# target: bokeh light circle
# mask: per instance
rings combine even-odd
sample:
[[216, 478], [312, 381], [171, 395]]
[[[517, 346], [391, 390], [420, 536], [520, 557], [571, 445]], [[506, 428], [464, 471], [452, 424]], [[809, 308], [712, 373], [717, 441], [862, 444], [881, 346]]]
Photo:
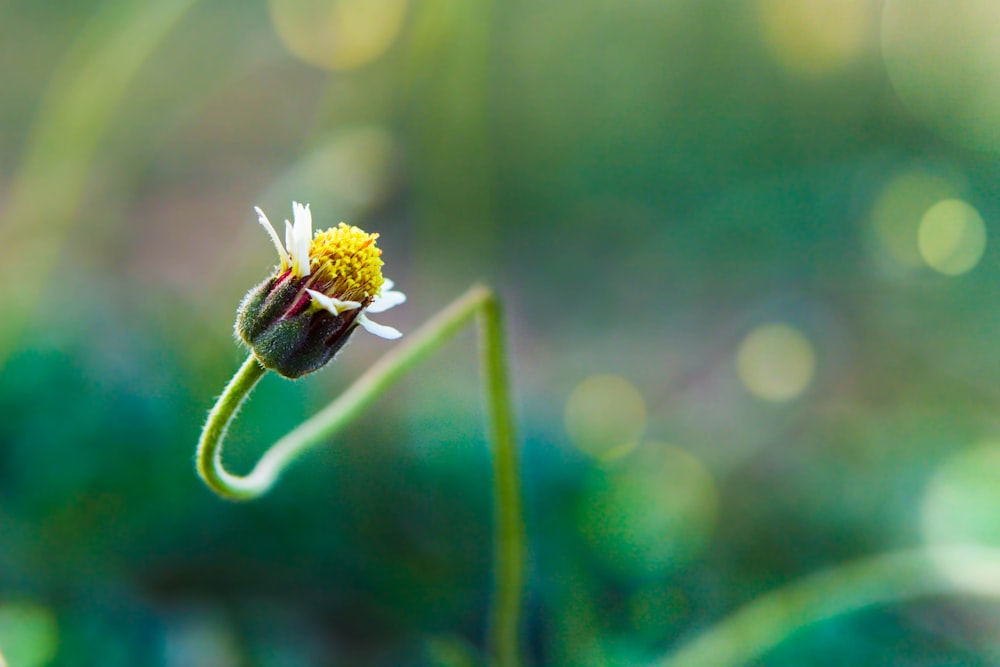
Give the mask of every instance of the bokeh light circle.
[[987, 237], [985, 223], [976, 209], [964, 201], [956, 199], [948, 199], [939, 202], [928, 209], [922, 217], [918, 232], [918, 244], [921, 256], [932, 269], [946, 275], [959, 275], [967, 272], [977, 265], [985, 251]]
[[[964, 545], [983, 547], [1000, 547], [1000, 484], [1000, 442], [987, 440], [954, 455], [937, 470], [926, 488], [921, 506], [921, 526], [924, 540], [933, 546]], [[942, 561], [940, 565], [945, 574], [961, 582], [967, 573], [949, 566], [948, 561]]]
[[899, 98], [914, 116], [948, 140], [970, 148], [989, 151], [1000, 151], [1000, 45], [997, 35], [1000, 24], [1000, 2], [993, 0], [886, 0], [883, 8], [882, 33], [883, 56], [890, 80]]
[[[44, 667], [52, 662], [56, 655], [59, 643], [59, 630], [55, 615], [47, 608], [31, 601], [5, 601], [0, 604], [0, 647], [12, 667]], [[0, 666], [4, 665], [4, 656], [0, 656]]]
[[961, 188], [949, 178], [922, 170], [910, 170], [898, 174], [886, 183], [879, 193], [872, 207], [870, 217], [872, 236], [874, 242], [872, 250], [878, 258], [888, 260], [891, 266], [907, 269], [919, 269], [927, 266], [918, 244], [918, 232], [923, 215], [937, 202], [958, 197]]
[[642, 456], [595, 476], [587, 486], [580, 506], [579, 519], [583, 536], [596, 555], [616, 572], [640, 577], [674, 570], [689, 563], [705, 549], [714, 530], [719, 504], [717, 488], [711, 474], [699, 460], [682, 449], [661, 443], [643, 443]]
[[293, 55], [314, 66], [336, 70], [350, 69], [369, 63], [384, 53], [400, 34], [406, 17], [408, 0], [269, 0], [271, 18], [280, 39]]
[[789, 325], [778, 323], [770, 323], [759, 326], [749, 333], [742, 342], [737, 353], [737, 368], [740, 379], [747, 390], [756, 397], [769, 401], [778, 402], [787, 401], [800, 396], [811, 383], [815, 370], [815, 352], [809, 339], [799, 330]]
[[756, 7], [761, 36], [776, 62], [789, 71], [808, 76], [820, 75], [841, 69], [858, 59], [867, 49], [876, 32], [876, 15], [869, 0], [757, 0]]
[[352, 219], [379, 203], [390, 190], [392, 183], [391, 174], [397, 147], [392, 135], [383, 127], [372, 125], [343, 127], [313, 141], [311, 149], [285, 171], [268, 192], [267, 196], [270, 201], [286, 201], [300, 198], [311, 203], [313, 210], [334, 210], [345, 219]]
[[635, 448], [645, 431], [646, 419], [646, 406], [642, 395], [634, 385], [621, 377], [613, 375], [594, 375], [580, 382], [572, 391], [565, 406], [565, 425], [571, 441], [579, 450], [594, 458], [606, 460], [622, 456]]

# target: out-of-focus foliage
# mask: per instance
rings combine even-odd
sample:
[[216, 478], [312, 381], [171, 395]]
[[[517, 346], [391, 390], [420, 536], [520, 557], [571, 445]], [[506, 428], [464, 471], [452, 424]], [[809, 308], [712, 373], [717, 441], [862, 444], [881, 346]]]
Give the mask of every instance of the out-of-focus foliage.
[[[525, 646], [533, 665], [645, 665], [768, 589], [841, 561], [898, 547], [961, 542], [999, 545], [1000, 274], [996, 238], [1000, 219], [1000, 11], [992, 0], [759, 0], [495, 1], [487, 0], [273, 0], [257, 3], [178, 0], [5, 3], [0, 12], [0, 646], [11, 666], [143, 666], [481, 665], [490, 579], [490, 476], [471, 335], [419, 369], [343, 436], [290, 471], [272, 495], [248, 506], [220, 502], [195, 479], [191, 454], [206, 410], [243, 357], [230, 332], [237, 302], [275, 261], [250, 207], [287, 212], [292, 199], [311, 202], [318, 226], [347, 221], [380, 233], [387, 272], [411, 298], [385, 321], [409, 332], [477, 278], [498, 285], [507, 302], [521, 422], [531, 555]], [[988, 665], [1000, 661], [1000, 605], [956, 596], [867, 611], [807, 628], [759, 660], [759, 665]], [[231, 466], [244, 471], [265, 446], [326, 403], [392, 344], [359, 336], [330, 368], [297, 383], [266, 377], [232, 434]]]

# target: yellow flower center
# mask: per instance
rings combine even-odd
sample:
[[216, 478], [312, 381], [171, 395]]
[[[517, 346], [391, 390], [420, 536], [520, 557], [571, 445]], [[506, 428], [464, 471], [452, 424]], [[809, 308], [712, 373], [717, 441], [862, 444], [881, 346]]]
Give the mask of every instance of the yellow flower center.
[[316, 233], [309, 250], [310, 266], [313, 273], [314, 288], [330, 296], [348, 300], [365, 301], [379, 293], [384, 281], [381, 271], [381, 250], [374, 245], [379, 233], [369, 234], [357, 227], [341, 222], [338, 227]]

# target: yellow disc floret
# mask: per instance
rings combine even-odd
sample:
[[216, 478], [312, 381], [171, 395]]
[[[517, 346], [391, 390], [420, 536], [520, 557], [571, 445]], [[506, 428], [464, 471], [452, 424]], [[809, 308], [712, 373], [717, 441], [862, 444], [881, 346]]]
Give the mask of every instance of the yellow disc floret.
[[346, 300], [365, 301], [379, 293], [383, 284], [381, 250], [374, 245], [379, 233], [369, 234], [357, 227], [341, 222], [338, 227], [316, 233], [309, 250], [310, 262], [315, 288], [331, 296]]

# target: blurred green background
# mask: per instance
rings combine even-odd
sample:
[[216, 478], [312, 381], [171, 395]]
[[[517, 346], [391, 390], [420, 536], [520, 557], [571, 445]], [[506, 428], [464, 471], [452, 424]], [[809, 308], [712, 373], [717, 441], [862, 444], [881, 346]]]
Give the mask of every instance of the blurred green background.
[[[472, 332], [412, 374], [339, 438], [292, 469], [268, 498], [244, 506], [222, 502], [201, 485], [193, 470], [194, 443], [209, 406], [244, 356], [231, 335], [236, 304], [276, 261], [251, 207], [282, 221], [294, 200], [310, 202], [320, 228], [345, 220], [381, 234], [386, 270], [410, 300], [379, 320], [409, 332], [478, 279], [498, 286], [508, 305], [531, 542], [525, 642], [532, 665], [648, 665], [758, 595], [820, 568], [887, 549], [958, 542], [1000, 545], [1000, 245], [1000, 5], [992, 0], [563, 0], [274, 0], [256, 3], [179, 0], [0, 2], [0, 645], [12, 667], [89, 666], [239, 667], [481, 665], [490, 581], [490, 469]], [[753, 665], [992, 665], [1000, 663], [1000, 604], [957, 595], [873, 609], [803, 629]], [[393, 344], [359, 334], [334, 365], [298, 383], [266, 377], [233, 432], [227, 459], [246, 471], [266, 445], [324, 405]]]

